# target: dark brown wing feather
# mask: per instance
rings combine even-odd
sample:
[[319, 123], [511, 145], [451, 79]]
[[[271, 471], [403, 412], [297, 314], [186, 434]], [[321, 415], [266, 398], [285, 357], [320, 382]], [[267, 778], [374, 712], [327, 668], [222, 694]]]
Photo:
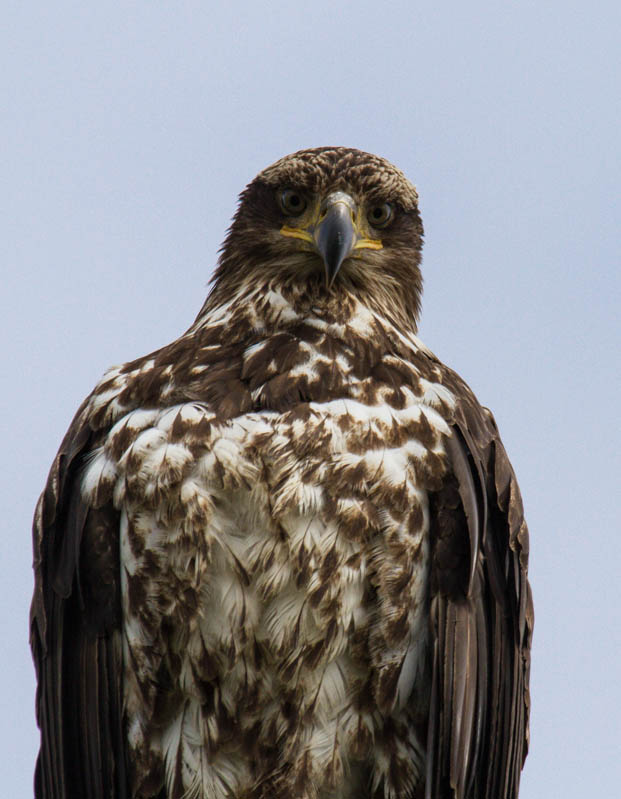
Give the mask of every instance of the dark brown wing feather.
[[433, 552], [431, 583], [431, 609], [433, 674], [429, 724], [426, 799], [515, 799], [518, 793], [520, 773], [528, 746], [529, 679], [530, 647], [533, 623], [532, 598], [527, 578], [528, 536], [518, 486], [491, 414], [479, 405], [470, 391], [455, 374], [446, 369], [443, 381], [460, 398], [447, 447], [451, 469], [442, 489], [432, 498]]
[[123, 799], [128, 796], [121, 716], [122, 653], [121, 649], [118, 532], [118, 516], [112, 507], [89, 508], [82, 502], [79, 492], [79, 481], [85, 455], [93, 444], [94, 433], [84, 419], [83, 405], [69, 429], [51, 469], [46, 488], [38, 503], [33, 526], [35, 589], [31, 611], [31, 644], [38, 681], [36, 706], [41, 735], [41, 746], [35, 774], [35, 798], [40, 799]]

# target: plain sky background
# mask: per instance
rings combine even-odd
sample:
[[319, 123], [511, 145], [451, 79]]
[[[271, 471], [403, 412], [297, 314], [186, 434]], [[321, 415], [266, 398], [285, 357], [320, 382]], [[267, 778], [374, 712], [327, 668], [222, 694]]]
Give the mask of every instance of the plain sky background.
[[531, 533], [531, 575], [536, 611], [532, 675], [531, 749], [522, 780], [521, 799], [614, 797], [621, 783], [620, 398], [620, 158], [621, 3], [565, 0], [522, 2], [369, 2], [176, 2], [85, 2], [4, 0], [0, 30], [0, 193], [2, 493], [0, 735], [3, 797], [31, 797], [31, 775], [38, 742], [34, 718], [34, 676], [28, 648], [28, 609], [32, 587], [30, 526], [33, 508], [61, 438], [81, 400], [109, 365], [137, 357], [172, 340], [190, 324], [199, 308], [239, 191], [262, 167], [299, 148], [339, 143], [379, 153], [400, 166], [419, 188], [426, 232], [422, 339], [469, 382], [481, 401], [493, 409], [521, 485]]

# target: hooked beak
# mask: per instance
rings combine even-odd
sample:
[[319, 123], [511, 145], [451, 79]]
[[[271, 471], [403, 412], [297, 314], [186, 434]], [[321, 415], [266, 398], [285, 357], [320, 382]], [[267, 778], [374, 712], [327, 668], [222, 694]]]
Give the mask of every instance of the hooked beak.
[[338, 272], [344, 260], [352, 253], [359, 238], [360, 238], [354, 221], [355, 207], [354, 201], [345, 192], [335, 192], [327, 197], [322, 209], [320, 220], [313, 233], [313, 239], [317, 250], [323, 259], [328, 287], [331, 287]]
[[327, 286], [331, 287], [343, 263], [355, 250], [362, 249], [378, 250], [383, 248], [381, 240], [367, 237], [360, 227], [364, 228], [364, 222], [358, 219], [359, 209], [351, 196], [343, 191], [334, 191], [329, 194], [317, 209], [315, 220], [307, 221], [306, 225], [299, 226], [283, 225], [279, 232], [284, 236], [299, 239], [311, 245], [321, 257], [324, 263]]

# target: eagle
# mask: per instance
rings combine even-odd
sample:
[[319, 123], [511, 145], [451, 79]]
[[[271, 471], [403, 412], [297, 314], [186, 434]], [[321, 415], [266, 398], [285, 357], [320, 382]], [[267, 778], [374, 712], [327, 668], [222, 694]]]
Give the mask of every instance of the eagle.
[[325, 147], [295, 152], [265, 169], [245, 188], [221, 251], [209, 294], [193, 325], [174, 342], [144, 357], [109, 369], [77, 411], [52, 466], [34, 517], [34, 594], [31, 616], [31, 644], [38, 682], [36, 706], [41, 741], [34, 779], [36, 799], [361, 799], [515, 799], [528, 744], [529, 670], [533, 612], [527, 573], [528, 537], [518, 485], [492, 416], [455, 372], [441, 363], [417, 337], [422, 281], [420, 268], [423, 233], [417, 191], [400, 170], [382, 158], [350, 148]]

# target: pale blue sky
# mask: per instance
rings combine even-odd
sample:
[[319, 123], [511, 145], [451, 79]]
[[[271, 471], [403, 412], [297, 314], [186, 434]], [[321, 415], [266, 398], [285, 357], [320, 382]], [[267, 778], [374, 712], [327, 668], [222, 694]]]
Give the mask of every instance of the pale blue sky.
[[4, 2], [0, 32], [1, 146], [0, 151], [3, 368], [0, 374], [4, 449], [1, 495], [6, 527], [0, 541], [1, 626], [5, 639], [0, 689], [3, 796], [29, 797], [37, 739], [34, 718], [34, 678], [27, 643], [27, 611], [32, 588], [30, 538], [32, 509], [60, 440], [77, 406], [107, 366], [145, 353], [177, 337], [198, 311], [239, 191], [264, 165], [300, 147], [341, 144], [373, 151], [397, 163], [419, 187], [426, 232], [422, 339], [464, 377], [496, 416], [522, 488], [531, 532], [531, 572], [537, 610], [532, 680], [532, 744], [523, 779], [522, 799], [615, 796], [621, 778], [619, 416], [620, 195], [619, 186], [621, 7], [618, 2], [326, 2], [214, 3], [153, 0], [129, 2]]

